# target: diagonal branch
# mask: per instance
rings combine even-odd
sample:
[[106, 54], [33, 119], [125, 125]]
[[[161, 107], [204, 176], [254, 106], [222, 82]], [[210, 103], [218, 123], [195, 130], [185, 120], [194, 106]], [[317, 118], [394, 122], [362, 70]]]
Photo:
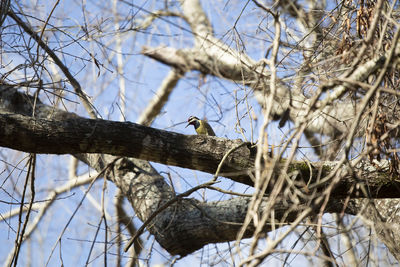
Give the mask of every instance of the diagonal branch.
[[86, 110], [92, 118], [97, 118], [96, 112], [88, 97], [83, 91], [80, 84], [70, 72], [68, 68], [65, 65], [50, 47], [40, 38], [36, 32], [34, 32], [32, 28], [24, 22], [9, 8], [7, 15], [11, 17], [19, 26], [37, 42], [40, 47], [45, 50], [48, 55], [53, 59], [55, 64], [59, 67], [70, 82], [75, 91], [80, 98]]
[[165, 78], [155, 95], [146, 108], [141, 114], [137, 122], [138, 123], [146, 126], [150, 126], [154, 120], [159, 114], [162, 108], [168, 100], [170, 95], [182, 76], [183, 75], [181, 71], [173, 69], [169, 73]]

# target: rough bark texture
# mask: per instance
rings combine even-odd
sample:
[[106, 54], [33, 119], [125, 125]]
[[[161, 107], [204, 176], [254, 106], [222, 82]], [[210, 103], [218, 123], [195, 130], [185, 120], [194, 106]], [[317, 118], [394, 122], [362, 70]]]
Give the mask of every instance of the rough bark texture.
[[[237, 198], [227, 201], [223, 201], [211, 203], [204, 203], [194, 199], [181, 199], [159, 214], [156, 217], [147, 228], [155, 237], [159, 244], [171, 254], [184, 256], [193, 252], [207, 244], [232, 240], [236, 235], [246, 214], [249, 198]], [[164, 178], [157, 173], [147, 162], [122, 158], [116, 162], [115, 166], [112, 170], [111, 178], [128, 198], [139, 218], [144, 221], [163, 204], [176, 196], [165, 182]]]
[[[17, 114], [0, 114], [0, 146], [6, 147], [26, 152], [48, 154], [102, 153], [117, 156], [131, 157], [165, 164], [198, 170], [214, 174], [217, 170], [219, 164], [230, 149], [238, 147], [238, 149], [232, 152], [222, 166], [220, 175], [248, 185], [253, 185], [251, 173], [253, 166], [256, 149], [250, 144], [244, 144], [239, 140], [229, 140], [217, 137], [199, 136], [189, 136], [148, 127], [128, 122], [115, 122], [103, 120], [95, 120], [82, 118], [74, 115], [70, 118], [60, 120], [46, 119], [39, 119]], [[399, 189], [400, 183], [391, 177], [388, 168], [366, 168], [372, 163], [364, 162], [358, 166], [359, 173], [352, 172], [345, 165], [341, 170], [343, 177], [336, 185], [332, 197], [341, 198], [350, 195], [354, 197], [373, 197], [377, 198], [400, 197]], [[313, 183], [321, 176], [327, 176], [335, 163], [323, 163], [310, 165], [305, 162], [292, 162], [290, 166], [292, 178], [302, 181], [304, 186], [309, 180]], [[279, 166], [286, 163], [282, 162], [276, 166], [276, 179], [279, 175]], [[264, 168], [268, 168], [271, 163], [266, 163]], [[322, 184], [319, 189], [323, 189], [326, 185]], [[368, 186], [364, 192], [362, 186]], [[268, 191], [273, 189], [273, 182]]]
[[[78, 117], [60, 120], [44, 119], [39, 119], [17, 114], [0, 114], [0, 146], [27, 152], [46, 154], [103, 153], [118, 156], [127, 156], [174, 166], [195, 169], [210, 173], [215, 173], [219, 164], [224, 156], [229, 150], [242, 144], [241, 140], [229, 140], [215, 137], [199, 136], [191, 136], [165, 131], [128, 122], [115, 122], [104, 120], [95, 120]], [[248, 184], [253, 184], [246, 171], [252, 169], [254, 154], [254, 148], [249, 144], [239, 148], [231, 154], [222, 167], [221, 172], [228, 177], [232, 177], [236, 181]]]
[[[247, 197], [236, 197], [229, 200], [210, 202], [204, 202], [188, 198], [181, 199], [157, 215], [147, 228], [152, 235], [154, 235], [159, 244], [172, 255], [185, 256], [209, 244], [236, 240], [235, 239], [243, 224], [251, 198]], [[108, 173], [109, 179], [115, 182], [129, 200], [139, 218], [144, 221], [163, 204], [175, 197], [173, 191], [165, 182], [164, 178], [157, 173], [148, 162], [134, 159], [120, 158]], [[275, 223], [289, 223], [295, 221], [299, 212], [303, 210], [305, 206], [313, 206], [313, 202], [294, 204], [283, 198], [274, 207]], [[347, 208], [339, 201], [333, 201], [326, 207], [325, 212], [341, 212]], [[266, 197], [260, 208], [260, 217], [265, 212], [270, 212], [266, 208], [268, 199]], [[251, 225], [247, 228], [243, 238], [251, 237], [255, 228]], [[264, 225], [264, 231], [271, 231], [271, 223]], [[319, 210], [317, 205], [314, 210]]]

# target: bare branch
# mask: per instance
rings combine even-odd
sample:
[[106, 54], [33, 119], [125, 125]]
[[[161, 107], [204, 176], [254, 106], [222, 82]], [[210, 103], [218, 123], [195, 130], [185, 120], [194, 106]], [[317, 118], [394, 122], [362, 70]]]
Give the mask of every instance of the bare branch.
[[49, 56], [53, 59], [55, 64], [61, 69], [64, 74], [68, 79], [73, 87], [80, 98], [86, 110], [92, 118], [97, 118], [97, 114], [94, 108], [86, 94], [83, 91], [80, 84], [74, 77], [69, 70], [62, 62], [59, 58], [50, 47], [48, 47], [46, 43], [24, 22], [10, 9], [7, 14], [20, 26], [24, 29], [24, 31], [30, 35], [38, 44], [38, 45], [44, 49]]
[[158, 116], [162, 108], [168, 100], [170, 95], [177, 84], [182, 75], [178, 70], [173, 69], [169, 73], [165, 78], [155, 95], [140, 116], [137, 122], [138, 123], [146, 126], [150, 126], [155, 118]]

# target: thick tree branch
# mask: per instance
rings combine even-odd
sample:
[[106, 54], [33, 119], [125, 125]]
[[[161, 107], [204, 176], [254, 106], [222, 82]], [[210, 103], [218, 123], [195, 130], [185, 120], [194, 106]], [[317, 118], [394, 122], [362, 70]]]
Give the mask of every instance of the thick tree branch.
[[[251, 197], [237, 197], [226, 201], [204, 202], [193, 199], [181, 199], [165, 209], [154, 218], [147, 228], [156, 239], [170, 254], [184, 256], [193, 252], [208, 244], [235, 240], [245, 218]], [[146, 221], [160, 207], [176, 197], [173, 191], [165, 182], [163, 177], [158, 174], [147, 162], [137, 160], [133, 162], [125, 158], [116, 161], [115, 167], [109, 173], [110, 177], [128, 198], [137, 215], [142, 221]], [[271, 231], [273, 225], [282, 226], [294, 221], [298, 218], [298, 214], [308, 207], [313, 206], [317, 211], [319, 206], [312, 203], [292, 203], [284, 197], [273, 206], [275, 222], [266, 224], [264, 230]], [[346, 209], [341, 201], [333, 200], [328, 205], [324, 212], [340, 212]], [[244, 237], [250, 237], [255, 229], [251, 223], [244, 233]], [[271, 211], [267, 208], [267, 197], [260, 207], [260, 214]]]
[[[242, 142], [241, 140], [229, 140], [217, 137], [199, 136], [189, 136], [143, 126], [133, 123], [86, 119], [78, 116], [61, 120], [39, 119], [17, 114], [4, 114], [0, 115], [0, 146], [33, 153], [59, 154], [101, 153], [119, 156], [125, 156], [176, 166], [198, 170], [214, 174], [218, 167], [219, 163], [228, 151]], [[350, 194], [354, 197], [400, 197], [400, 184], [390, 176], [388, 168], [373, 168], [367, 161], [356, 167], [359, 172], [355, 178], [353, 170], [342, 167], [342, 178], [333, 192], [333, 197], [343, 197]], [[222, 167], [220, 175], [241, 183], [253, 185], [252, 174], [256, 149], [250, 143], [233, 152]], [[291, 164], [291, 171], [288, 175], [294, 179], [299, 176], [305, 185], [310, 184], [317, 189], [323, 189], [326, 184], [317, 182], [319, 178], [326, 176], [333, 167], [334, 163], [314, 163], [311, 171], [308, 164], [300, 162]], [[275, 174], [276, 180], [280, 174], [278, 163]], [[363, 191], [363, 186], [367, 186], [368, 196]], [[268, 163], [264, 163], [265, 168], [274, 167]], [[360, 186], [354, 186], [357, 182]]]
[[[37, 119], [19, 114], [0, 114], [0, 146], [6, 147], [22, 151], [43, 154], [64, 154], [97, 153], [131, 157], [176, 166], [204, 171], [212, 174], [217, 170], [218, 164], [228, 151], [243, 141], [237, 140], [227, 140], [222, 138], [180, 134], [156, 129], [129, 122], [118, 122], [103, 120], [93, 120], [80, 117], [61, 120]], [[237, 181], [248, 184], [252, 183], [245, 171], [252, 169], [252, 159], [254, 150], [249, 143], [247, 147], [240, 148], [231, 155], [222, 168], [222, 173], [229, 177], [233, 177]]]
[[[181, 149], [187, 159], [183, 161], [190, 168], [198, 169], [199, 164], [218, 164], [231, 145], [236, 145], [242, 141], [233, 141], [220, 138], [196, 136], [187, 136], [142, 126], [138, 124], [86, 119], [49, 107], [37, 100], [35, 112], [41, 119], [36, 119], [22, 114], [32, 114], [31, 97], [9, 88], [0, 92], [0, 145], [8, 147], [22, 145], [37, 150], [46, 150], [50, 153], [65, 153], [88, 152], [94, 152], [135, 155], [154, 159], [159, 154], [159, 162], [166, 164], [177, 162], [174, 158]], [[148, 229], [160, 244], [172, 255], [186, 255], [208, 244], [235, 240], [246, 215], [250, 198], [240, 197], [231, 200], [206, 203], [191, 199], [183, 199], [165, 210], [156, 217]], [[113, 168], [107, 175], [122, 191], [129, 200], [137, 215], [142, 221], [146, 221], [158, 208], [176, 196], [173, 191], [159, 174], [145, 161], [125, 158], [115, 161], [115, 157], [105, 155], [103, 159], [105, 163], [115, 162]], [[291, 166], [292, 175], [286, 175], [303, 185], [304, 193], [330, 182], [321, 180], [317, 183], [315, 178], [325, 177], [331, 167], [327, 165], [318, 167], [302, 163], [298, 163]], [[239, 171], [239, 176], [232, 175], [231, 179], [241, 182], [252, 183], [251, 178], [241, 172], [253, 164], [251, 148], [242, 146], [243, 151], [235, 151], [227, 163], [226, 168], [234, 168], [236, 175]], [[368, 187], [371, 196], [398, 195], [396, 183], [385, 180], [385, 166], [379, 171], [372, 167], [360, 169], [360, 177], [367, 178], [361, 175], [371, 175], [371, 182], [382, 176], [382, 185]], [[295, 206], [285, 198], [273, 207], [277, 225], [285, 225], [296, 220], [298, 212], [302, 211], [302, 205], [306, 206], [315, 205], [311, 202]], [[353, 194], [360, 194], [363, 185], [343, 171], [343, 177], [332, 196], [347, 196], [350, 189], [353, 188]], [[346, 210], [338, 199], [332, 198], [324, 212], [342, 212]], [[250, 237], [254, 230], [251, 223], [242, 237]], [[88, 163], [98, 170], [102, 169], [97, 161]], [[302, 181], [308, 181], [312, 177], [308, 189]], [[36, 145], [29, 145], [25, 138], [31, 138], [30, 142]], [[270, 231], [270, 224], [266, 224], [265, 231]], [[87, 161], [91, 156], [86, 156], [83, 160]], [[261, 206], [261, 210], [267, 202], [267, 199]], [[291, 190], [293, 183], [286, 189]], [[313, 170], [310, 177], [310, 166]], [[179, 149], [174, 148], [178, 143]], [[10, 114], [11, 109], [15, 114]], [[215, 154], [216, 149], [220, 152]]]

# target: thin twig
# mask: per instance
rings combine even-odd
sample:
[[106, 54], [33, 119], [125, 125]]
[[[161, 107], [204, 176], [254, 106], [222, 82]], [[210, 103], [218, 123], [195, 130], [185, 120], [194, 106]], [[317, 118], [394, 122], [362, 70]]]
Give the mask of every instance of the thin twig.
[[167, 102], [173, 90], [176, 86], [180, 79], [184, 74], [177, 69], [172, 69], [164, 79], [162, 83], [144, 111], [141, 113], [137, 122], [139, 124], [150, 126], [154, 120], [160, 113], [163, 108]]
[[62, 62], [59, 58], [49, 46], [35, 33], [31, 27], [24, 22], [10, 9], [6, 14], [11, 17], [17, 24], [23, 28], [25, 32], [31, 36], [38, 44], [38, 45], [44, 49], [49, 56], [53, 59], [55, 64], [59, 67], [70, 82], [75, 91], [80, 98], [86, 110], [93, 119], [97, 118], [97, 113], [94, 107], [91, 103], [86, 95], [82, 90], [81, 86], [79, 83], [70, 72], [69, 70]]
[[[47, 25], [52, 15], [60, 1], [61, 0], [57, 0], [52, 9], [43, 26], [41, 31], [39, 39], [42, 40], [43, 36], [44, 33]], [[37, 46], [37, 50], [36, 61], [38, 61], [39, 57], [39, 47], [41, 46]]]
[[83, 196], [81, 200], [78, 204], [68, 221], [66, 225], [64, 227], [62, 231], [52, 249], [48, 259], [46, 263], [46, 266], [48, 266], [50, 260], [53, 254], [57, 244], [60, 242], [63, 235], [74, 217], [79, 209], [94, 183], [97, 179], [99, 177], [105, 173], [107, 169], [111, 168], [117, 160], [121, 159], [117, 157], [95, 176], [92, 180]]
[[242, 143], [232, 148], [226, 152], [224, 156], [221, 160], [217, 168], [216, 172], [213, 177], [212, 181], [215, 181], [219, 175], [221, 169], [224, 163], [230, 154], [234, 152], [236, 150], [245, 145], [250, 144], [246, 142], [242, 142]]
[[[31, 184], [31, 198], [28, 209], [26, 214], [25, 219], [21, 232], [17, 231], [16, 244], [13, 257], [14, 262], [14, 266], [17, 266], [17, 263], [20, 250], [24, 238], [24, 234], [28, 223], [34, 200], [35, 194], [34, 178], [35, 178], [34, 174], [35, 172], [36, 158], [36, 154], [31, 154], [29, 161], [29, 165], [27, 174], [21, 202], [19, 220], [19, 224], [18, 229], [22, 223], [21, 220], [23, 209], [23, 204], [26, 190], [29, 179], [29, 175], [30, 176]], [[13, 261], [11, 261], [10, 266], [12, 262]]]
[[105, 175], [104, 178], [103, 188], [102, 192], [101, 201], [102, 217], [104, 221], [104, 229], [105, 227], [104, 236], [105, 234], [104, 241], [104, 266], [106, 267], [107, 265], [107, 254], [108, 232], [108, 227], [105, 209], [105, 203], [104, 205], [105, 195], [105, 191], [107, 187], [107, 180]]
[[208, 182], [207, 182], [192, 188], [183, 193], [182, 193], [171, 199], [161, 206], [154, 212], [144, 221], [142, 226], [138, 229], [134, 236], [130, 239], [127, 245], [125, 246], [124, 251], [127, 252], [127, 251], [142, 233], [147, 225], [160, 213], [176, 202], [184, 197], [188, 196], [194, 192], [202, 188], [205, 188], [216, 183], [216, 181], [210, 181]]

